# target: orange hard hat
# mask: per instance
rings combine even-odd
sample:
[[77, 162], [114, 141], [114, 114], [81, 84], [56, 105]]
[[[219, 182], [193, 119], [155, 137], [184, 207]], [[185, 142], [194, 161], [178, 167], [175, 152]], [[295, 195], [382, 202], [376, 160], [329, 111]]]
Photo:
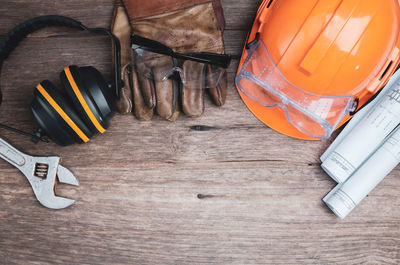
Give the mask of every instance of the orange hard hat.
[[[240, 61], [236, 84], [243, 101], [258, 119], [276, 131], [295, 138], [306, 139], [327, 138], [334, 130], [342, 125], [351, 117], [351, 113], [360, 108], [385, 85], [399, 64], [400, 36], [400, 10], [398, 0], [309, 0], [305, 1], [293, 0], [264, 0], [259, 9]], [[335, 121], [330, 122], [327, 112], [322, 120], [333, 127], [329, 134], [325, 133], [323, 137], [317, 137], [313, 134], [309, 134], [307, 126], [314, 126], [310, 119], [303, 116], [318, 109], [319, 114], [336, 103]], [[309, 104], [316, 97], [321, 102], [329, 103], [329, 107]], [[249, 48], [254, 41], [261, 43], [256, 49]], [[338, 108], [347, 108], [343, 115], [339, 115]], [[348, 102], [351, 97], [353, 105]], [[277, 104], [269, 103], [276, 100]]]

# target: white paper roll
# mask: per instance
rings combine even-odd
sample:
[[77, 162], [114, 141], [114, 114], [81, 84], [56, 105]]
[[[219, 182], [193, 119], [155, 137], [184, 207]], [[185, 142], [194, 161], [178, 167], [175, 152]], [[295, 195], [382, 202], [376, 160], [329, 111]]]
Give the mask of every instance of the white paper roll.
[[400, 122], [400, 70], [392, 78], [388, 88], [383, 91], [375, 105], [366, 113], [359, 113], [364, 116], [356, 124], [352, 123], [350, 128], [345, 128], [346, 135], [341, 137], [334, 142], [335, 149], [330, 148], [329, 153], [323, 155], [322, 160], [323, 160], [322, 167], [336, 182], [341, 183], [347, 180], [368, 157], [382, 144], [384, 140], [397, 126]]
[[336, 215], [342, 219], [346, 217], [384, 178], [400, 163], [400, 128], [397, 128], [387, 139], [381, 147], [366, 160], [348, 180], [341, 184], [340, 184], [326, 196], [323, 200]]

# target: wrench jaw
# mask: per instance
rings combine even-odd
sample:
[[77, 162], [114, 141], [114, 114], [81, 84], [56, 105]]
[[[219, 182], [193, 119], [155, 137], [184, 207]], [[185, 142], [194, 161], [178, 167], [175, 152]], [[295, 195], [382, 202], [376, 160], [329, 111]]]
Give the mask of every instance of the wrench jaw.
[[75, 201], [75, 200], [57, 196], [55, 195], [56, 181], [56, 175], [58, 178], [59, 182], [76, 186], [80, 185], [77, 178], [67, 169], [59, 164], [60, 158], [58, 157], [48, 157], [45, 162], [43, 161], [42, 163], [47, 163], [48, 167], [47, 176], [45, 179], [33, 176], [29, 178], [27, 177], [33, 189], [35, 195], [38, 201], [44, 206], [51, 209], [63, 209], [68, 207], [72, 205]]
[[61, 165], [58, 165], [57, 174], [58, 179], [60, 183], [68, 184], [71, 185], [75, 186], [79, 186], [79, 182], [77, 178], [75, 177], [71, 171]]
[[0, 157], [20, 170], [28, 180], [33, 190], [36, 197], [43, 206], [52, 209], [63, 209], [68, 207], [76, 201], [71, 199], [55, 196], [56, 181], [56, 175], [58, 178], [59, 182], [76, 186], [80, 185], [77, 179], [71, 171], [60, 165], [60, 157], [37, 157], [28, 155], [20, 151], [0, 137]]
[[[52, 193], [50, 193], [50, 191], [45, 193], [41, 198], [41, 199], [38, 198], [39, 202], [44, 206], [51, 209], [63, 209], [68, 207], [74, 204], [75, 200], [57, 196], [55, 196], [56, 181], [54, 178]], [[58, 165], [57, 170], [57, 176], [58, 180], [60, 183], [67, 184], [75, 186], [79, 186], [79, 182], [77, 178], [73, 175], [71, 171], [64, 167], [60, 165]]]
[[44, 196], [37, 196], [38, 201], [44, 206], [50, 209], [56, 209], [54, 210], [62, 209], [66, 208], [74, 204], [75, 200], [70, 199], [53, 195], [52, 197], [50, 194], [44, 194]]

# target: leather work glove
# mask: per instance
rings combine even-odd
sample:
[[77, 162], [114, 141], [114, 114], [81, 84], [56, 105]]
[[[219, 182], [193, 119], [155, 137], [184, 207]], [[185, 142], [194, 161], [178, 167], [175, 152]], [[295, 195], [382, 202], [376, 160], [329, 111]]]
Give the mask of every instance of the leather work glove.
[[222, 106], [225, 102], [227, 90], [227, 80], [226, 71], [221, 72], [218, 81], [214, 80], [217, 72], [216, 67], [187, 60], [180, 66], [182, 78], [168, 78], [166, 71], [176, 69], [176, 61], [171, 57], [141, 50], [135, 50], [131, 48], [130, 36], [133, 34], [157, 41], [169, 47], [175, 52], [183, 53], [206, 52], [221, 54], [225, 53], [223, 38], [222, 34], [225, 24], [222, 8], [219, 0], [116, 0], [111, 31], [119, 38], [121, 45], [122, 78], [124, 82], [124, 87], [121, 92], [121, 98], [117, 104], [120, 113], [129, 113], [133, 111], [138, 120], [151, 120], [155, 109], [160, 117], [172, 121], [177, 119], [180, 107], [188, 117], [200, 117], [204, 110], [204, 91], [207, 90], [213, 101], [218, 106]]

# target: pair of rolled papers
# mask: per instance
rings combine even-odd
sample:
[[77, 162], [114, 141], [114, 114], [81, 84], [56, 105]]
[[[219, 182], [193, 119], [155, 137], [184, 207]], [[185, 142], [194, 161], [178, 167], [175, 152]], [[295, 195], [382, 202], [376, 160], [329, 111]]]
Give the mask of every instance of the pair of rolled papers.
[[339, 218], [343, 219], [388, 175], [400, 162], [400, 71], [397, 71], [391, 78], [388, 83], [374, 100], [354, 116], [338, 137], [321, 157], [322, 167], [328, 175], [334, 179], [338, 184], [323, 200], [327, 205]]

